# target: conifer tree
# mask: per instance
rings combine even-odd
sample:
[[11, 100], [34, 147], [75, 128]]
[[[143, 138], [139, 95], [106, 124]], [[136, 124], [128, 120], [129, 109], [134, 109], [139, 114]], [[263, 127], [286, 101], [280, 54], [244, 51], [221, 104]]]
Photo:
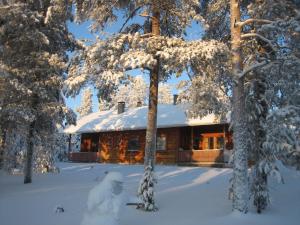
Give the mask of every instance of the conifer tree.
[[[75, 56], [70, 72], [67, 84], [70, 88], [70, 94], [76, 94], [79, 88], [89, 82], [91, 82], [106, 95], [110, 90], [114, 90], [121, 80], [125, 78], [124, 72], [128, 70], [139, 68], [149, 71], [150, 83], [149, 89], [148, 120], [146, 136], [145, 156], [144, 160], [145, 168], [155, 169], [157, 103], [158, 99], [158, 84], [159, 80], [165, 80], [170, 74], [174, 73], [181, 74], [191, 61], [198, 65], [198, 69], [209, 63], [214, 63], [216, 55], [220, 56], [227, 47], [215, 41], [185, 41], [183, 38], [186, 27], [194, 20], [203, 21], [198, 13], [199, 5], [199, 1], [194, 0], [174, 1], [157, 0], [147, 1], [116, 1], [114, 5], [106, 1], [87, 1], [76, 1], [77, 5], [77, 15], [80, 20], [90, 19], [93, 21], [92, 29], [97, 30], [102, 30], [106, 26], [108, 22], [115, 22], [118, 18], [115, 12], [120, 12], [125, 17], [125, 21], [119, 32], [103, 40], [99, 39], [93, 44], [89, 46], [85, 46], [84, 50]], [[128, 21], [138, 15], [144, 18], [141, 24], [137, 23], [129, 24]], [[152, 210], [156, 207], [154, 207], [145, 202], [145, 210]]]
[[90, 89], [88, 88], [89, 89], [85, 89], [82, 95], [81, 104], [81, 106], [77, 108], [77, 112], [81, 115], [79, 116], [82, 117], [91, 113], [92, 113], [92, 93]]
[[116, 93], [113, 94], [111, 102], [112, 107], [116, 107], [118, 102], [122, 101], [125, 102], [127, 107], [129, 108], [133, 108], [137, 107], [138, 104], [142, 105], [146, 105], [147, 93], [147, 86], [145, 81], [143, 77], [141, 76], [138, 76], [134, 77], [129, 77], [128, 81], [124, 84], [120, 85], [117, 90]]
[[[16, 0], [14, 1], [1, 1], [0, 8], [0, 44], [2, 42], [0, 58], [1, 77], [7, 85], [6, 95], [11, 97], [1, 102], [1, 118], [5, 118], [6, 127], [12, 127], [12, 129], [5, 131], [7, 138], [18, 131], [8, 124], [16, 124], [19, 128], [23, 127], [22, 134], [26, 148], [26, 153], [24, 171], [24, 183], [31, 183], [32, 179], [32, 168], [35, 155], [34, 150], [38, 151], [40, 145], [46, 146], [56, 130], [56, 123], [63, 123], [65, 118], [72, 124], [75, 118], [74, 113], [65, 106], [61, 90], [65, 72], [67, 68], [67, 58], [66, 51], [71, 50], [75, 47], [75, 43], [68, 32], [65, 21], [71, 17], [71, 6], [68, 1], [20, 1]], [[5, 142], [5, 151], [9, 150], [9, 143]]]
[[170, 85], [166, 83], [161, 83], [158, 88], [158, 103], [163, 104], [172, 104], [173, 100], [171, 90]]
[[[249, 18], [239, 22], [235, 20], [235, 27], [231, 31], [241, 29], [241, 41], [242, 45], [238, 48], [240, 52], [233, 52], [241, 57], [240, 64], [244, 70], [237, 77], [233, 75], [229, 80], [232, 86], [239, 84], [240, 78], [244, 78], [245, 82], [243, 94], [245, 98], [237, 98], [242, 101], [246, 108], [244, 121], [246, 122], [248, 141], [245, 138], [244, 143], [249, 147], [245, 147], [249, 152], [249, 160], [254, 161], [252, 181], [252, 193], [254, 197], [254, 203], [257, 208], [257, 212], [261, 212], [268, 204], [268, 196], [267, 177], [271, 174], [278, 174], [278, 169], [274, 163], [276, 158], [288, 162], [287, 158], [293, 159], [292, 162], [297, 162], [297, 142], [295, 138], [287, 138], [295, 135], [298, 131], [284, 121], [298, 121], [296, 114], [298, 110], [298, 103], [294, 99], [298, 92], [299, 88], [299, 76], [297, 76], [298, 66], [297, 46], [299, 42], [297, 33], [299, 29], [299, 14], [297, 11], [298, 3], [294, 1], [242, 1], [228, 2], [221, 0], [211, 0], [204, 3], [204, 15], [210, 25], [205, 35], [208, 38], [214, 38], [225, 41], [229, 44], [229, 38], [235, 39], [230, 35], [229, 22], [229, 6], [239, 9], [243, 18]], [[235, 123], [236, 119], [234, 114], [235, 108], [233, 98], [233, 113], [231, 117], [232, 122]], [[224, 74], [230, 72], [231, 68], [228, 66]], [[287, 101], [282, 99], [290, 99], [287, 110], [286, 106]], [[293, 65], [289, 71], [286, 66], [287, 64]], [[278, 135], [277, 138], [273, 138], [275, 133], [275, 129]], [[290, 148], [283, 148], [288, 145], [282, 143], [289, 143]], [[289, 154], [296, 157], [283, 157]], [[219, 76], [221, 80], [226, 80], [226, 78]], [[281, 132], [278, 132], [278, 127], [280, 127]], [[291, 82], [290, 78], [297, 82]], [[248, 198], [245, 197], [244, 204]]]

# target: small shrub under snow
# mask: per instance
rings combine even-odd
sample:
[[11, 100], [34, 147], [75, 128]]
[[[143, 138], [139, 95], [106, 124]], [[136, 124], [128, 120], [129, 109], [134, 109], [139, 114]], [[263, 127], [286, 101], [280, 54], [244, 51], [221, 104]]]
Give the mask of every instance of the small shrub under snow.
[[87, 210], [83, 218], [81, 225], [118, 225], [118, 221], [119, 211], [121, 206], [123, 202], [123, 178], [121, 174], [116, 172], [109, 172], [99, 184], [98, 184], [89, 192], [87, 204]]

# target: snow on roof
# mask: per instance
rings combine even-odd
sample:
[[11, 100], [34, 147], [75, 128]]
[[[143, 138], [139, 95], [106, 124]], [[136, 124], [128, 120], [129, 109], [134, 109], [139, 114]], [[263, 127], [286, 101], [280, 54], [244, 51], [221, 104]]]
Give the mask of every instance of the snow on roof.
[[[133, 130], [146, 129], [147, 125], [147, 118], [148, 106], [140, 107], [129, 109], [123, 113], [117, 115], [117, 110], [101, 111], [87, 115], [78, 120], [76, 126], [72, 125], [68, 127], [63, 131], [66, 133], [88, 133], [108, 131]], [[197, 118], [189, 119], [186, 113], [187, 109], [187, 105], [158, 104], [157, 127], [160, 128], [174, 127], [193, 126], [202, 125], [217, 124], [221, 122], [218, 119], [214, 114], [210, 114], [202, 118]]]

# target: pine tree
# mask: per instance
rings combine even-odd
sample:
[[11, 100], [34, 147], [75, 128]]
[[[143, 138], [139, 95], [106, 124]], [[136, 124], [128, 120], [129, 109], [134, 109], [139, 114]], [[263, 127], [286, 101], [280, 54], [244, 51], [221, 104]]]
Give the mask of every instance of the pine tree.
[[122, 101], [125, 102], [127, 107], [129, 108], [133, 108], [137, 107], [138, 102], [142, 105], [146, 105], [147, 91], [147, 86], [142, 76], [137, 76], [135, 77], [129, 78], [129, 80], [124, 84], [119, 86], [115, 94], [113, 94], [111, 102], [111, 107], [116, 107], [118, 102]]
[[172, 104], [173, 100], [171, 90], [170, 85], [166, 84], [167, 83], [163, 83], [159, 85], [158, 90], [158, 103], [163, 104]]
[[[62, 123], [66, 118], [70, 124], [74, 122], [74, 113], [65, 106], [61, 92], [62, 83], [67, 66], [67, 56], [65, 51], [71, 50], [75, 47], [75, 43], [69, 34], [66, 25], [66, 20], [70, 18], [71, 12], [71, 5], [66, 1], [29, 1], [27, 2], [15, 0], [17, 1], [2, 1], [0, 7], [0, 19], [1, 23], [0, 36], [0, 43], [4, 43], [1, 49], [0, 59], [1, 71], [1, 75], [7, 85], [6, 96], [11, 96], [1, 102], [1, 118], [7, 118], [2, 122], [7, 124], [2, 127], [13, 127], [9, 130], [5, 129], [6, 139], [18, 132], [13, 126], [9, 126], [12, 122], [20, 128], [25, 128], [21, 131], [26, 149], [26, 153], [24, 171], [24, 183], [31, 183], [32, 179], [32, 170], [34, 158], [39, 154], [39, 146], [48, 147], [50, 138], [56, 130], [56, 123]], [[7, 142], [5, 144], [5, 151], [11, 149]]]
[[75, 110], [77, 110], [77, 111], [80, 115], [80, 117], [82, 117], [91, 113], [92, 113], [92, 94], [91, 89], [87, 88], [89, 89], [84, 90], [82, 97], [81, 104], [81, 106]]
[[[299, 80], [297, 61], [297, 49], [299, 38], [297, 38], [297, 30], [299, 26], [299, 22], [297, 10], [297, 3], [293, 1], [263, 1], [259, 0], [250, 2], [246, 1], [238, 1], [235, 3], [240, 3], [240, 9], [243, 18], [249, 18], [240, 22], [236, 22], [236, 28], [242, 26], [242, 32], [241, 36], [243, 44], [240, 49], [243, 57], [243, 71], [238, 78], [244, 77], [245, 81], [244, 91], [245, 99], [247, 128], [249, 137], [247, 143], [249, 151], [249, 159], [255, 162], [252, 174], [252, 190], [256, 207], [258, 212], [265, 208], [268, 202], [268, 196], [267, 177], [271, 174], [278, 174], [278, 170], [275, 164], [275, 159], [283, 159], [287, 149], [280, 148], [281, 144], [287, 142], [294, 147], [289, 148], [292, 155], [298, 155], [296, 150], [297, 143], [294, 138], [290, 139], [284, 137], [283, 133], [294, 136], [297, 132], [292, 126], [283, 125], [283, 116], [277, 117], [283, 109], [286, 121], [298, 121], [296, 115], [298, 104], [294, 99], [299, 89], [299, 84], [290, 80], [294, 81]], [[209, 38], [214, 38], [228, 42], [230, 36], [229, 21], [229, 6], [226, 1], [220, 0], [212, 0], [205, 3], [204, 4], [207, 21], [210, 25], [205, 36]], [[278, 135], [278, 126], [281, 131], [277, 138], [270, 138], [276, 129]], [[288, 104], [293, 106], [286, 110], [285, 107], [286, 102], [282, 99], [291, 99]], [[234, 77], [228, 80], [231, 81], [232, 85], [238, 81]], [[288, 64], [294, 69], [288, 70], [286, 66]], [[234, 113], [231, 119], [235, 120]], [[230, 71], [230, 66], [225, 71]], [[224, 77], [218, 76], [225, 81]], [[283, 42], [278, 40], [287, 40]]]
[[[119, 86], [117, 90], [113, 95], [111, 98], [111, 102], [110, 107], [116, 107], [117, 103], [121, 101], [125, 102], [127, 107], [129, 108], [133, 108], [137, 107], [138, 102], [142, 105], [146, 105], [146, 101], [148, 98], [147, 92], [147, 88], [148, 88], [143, 77], [141, 76], [136, 76], [138, 77], [133, 77], [129, 79], [126, 83]], [[158, 103], [163, 104], [171, 104], [173, 101], [170, 85], [166, 83], [160, 83], [158, 89]]]
[[235, 78], [236, 76], [236, 83], [233, 88], [233, 117], [234, 119], [233, 126], [234, 156], [233, 179], [233, 209], [247, 214], [248, 208], [248, 178], [247, 173], [248, 165], [247, 132], [246, 134], [247, 127], [245, 113], [245, 104], [244, 81], [244, 77], [239, 77], [239, 74], [242, 73], [243, 69], [242, 51], [241, 47], [242, 39], [242, 27], [237, 24], [241, 22], [240, 8], [240, 4], [238, 0], [231, 0], [230, 3], [231, 37], [232, 63], [232, 73]]
[[[84, 49], [76, 55], [72, 63], [67, 84], [70, 89], [70, 94], [76, 94], [79, 88], [87, 83], [92, 81], [101, 92], [102, 96], [108, 96], [108, 93], [115, 90], [122, 80], [126, 79], [124, 72], [130, 70], [138, 68], [149, 71], [150, 81], [149, 91], [148, 118], [146, 137], [145, 156], [144, 160], [145, 168], [150, 166], [154, 171], [156, 146], [156, 126], [158, 91], [158, 84], [159, 80], [165, 80], [173, 73], [181, 74], [191, 61], [198, 65], [199, 68], [209, 63], [214, 63], [217, 55], [222, 55], [226, 46], [215, 41], [186, 41], [183, 39], [185, 28], [194, 20], [202, 21], [198, 13], [199, 6], [199, 2], [194, 0], [178, 1], [166, 1], [155, 0], [151, 1], [118, 1], [113, 5], [107, 2], [81, 1], [77, 1], [77, 15], [80, 20], [93, 19], [92, 29], [97, 30], [102, 30], [106, 26], [107, 22], [112, 22], [118, 19], [115, 12], [125, 13], [126, 18], [120, 32], [103, 40], [99, 39], [94, 44], [84, 47]], [[146, 19], [141, 24], [136, 23], [128, 25], [127, 22], [138, 14]]]

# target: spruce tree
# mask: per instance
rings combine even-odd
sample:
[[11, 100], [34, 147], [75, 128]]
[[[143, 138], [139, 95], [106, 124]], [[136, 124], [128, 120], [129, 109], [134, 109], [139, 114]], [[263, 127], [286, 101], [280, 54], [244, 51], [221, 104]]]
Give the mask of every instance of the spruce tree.
[[76, 109], [77, 111], [80, 115], [80, 117], [82, 117], [91, 113], [92, 113], [92, 94], [91, 89], [87, 88], [89, 89], [85, 89], [82, 95], [81, 102], [81, 106]]
[[[68, 1], [17, 1], [2, 1], [0, 7], [0, 17], [1, 25], [0, 34], [1, 52], [0, 57], [1, 73], [1, 77], [7, 85], [6, 96], [12, 96], [1, 103], [1, 118], [5, 118], [5, 124], [16, 124], [19, 128], [23, 127], [22, 134], [25, 140], [26, 152], [24, 171], [24, 183], [31, 183], [33, 162], [39, 163], [35, 150], [38, 150], [40, 145], [47, 146], [49, 139], [56, 130], [56, 123], [62, 123], [66, 118], [70, 123], [74, 121], [74, 113], [65, 106], [61, 91], [64, 75], [67, 69], [67, 58], [66, 51], [74, 49], [75, 43], [67, 29], [66, 20], [71, 18], [71, 6]], [[5, 131], [7, 138], [18, 131], [11, 126], [4, 126], [13, 128]], [[10, 150], [9, 143], [6, 142], [4, 151]]]
[[[294, 1], [237, 1], [229, 3], [222, 0], [211, 0], [204, 3], [204, 17], [210, 26], [205, 34], [205, 38], [214, 38], [229, 43], [230, 33], [229, 24], [229, 6], [239, 7], [242, 17], [248, 18], [236, 23], [234, 29], [241, 27], [241, 38], [242, 44], [240, 49], [243, 71], [237, 76], [232, 76], [228, 78], [220, 75], [218, 80], [229, 81], [229, 87], [239, 83], [240, 78], [244, 77], [244, 96], [246, 109], [245, 114], [246, 128], [248, 139], [243, 140], [249, 152], [248, 160], [254, 162], [253, 171], [251, 175], [252, 180], [251, 189], [258, 212], [265, 208], [269, 202], [268, 197], [267, 176], [274, 174], [279, 174], [275, 163], [276, 159], [280, 159], [285, 163], [289, 161], [297, 162], [297, 142], [294, 137], [300, 132], [293, 126], [287, 125], [292, 121], [299, 122], [297, 114], [299, 105], [295, 98], [299, 91], [298, 61], [299, 56], [297, 48], [299, 44], [297, 32], [299, 28], [298, 3]], [[225, 64], [224, 74], [230, 74], [230, 67]], [[231, 117], [233, 124], [236, 120], [234, 112]], [[291, 146], [286, 149], [282, 146]], [[290, 71], [286, 65], [290, 65]]]

